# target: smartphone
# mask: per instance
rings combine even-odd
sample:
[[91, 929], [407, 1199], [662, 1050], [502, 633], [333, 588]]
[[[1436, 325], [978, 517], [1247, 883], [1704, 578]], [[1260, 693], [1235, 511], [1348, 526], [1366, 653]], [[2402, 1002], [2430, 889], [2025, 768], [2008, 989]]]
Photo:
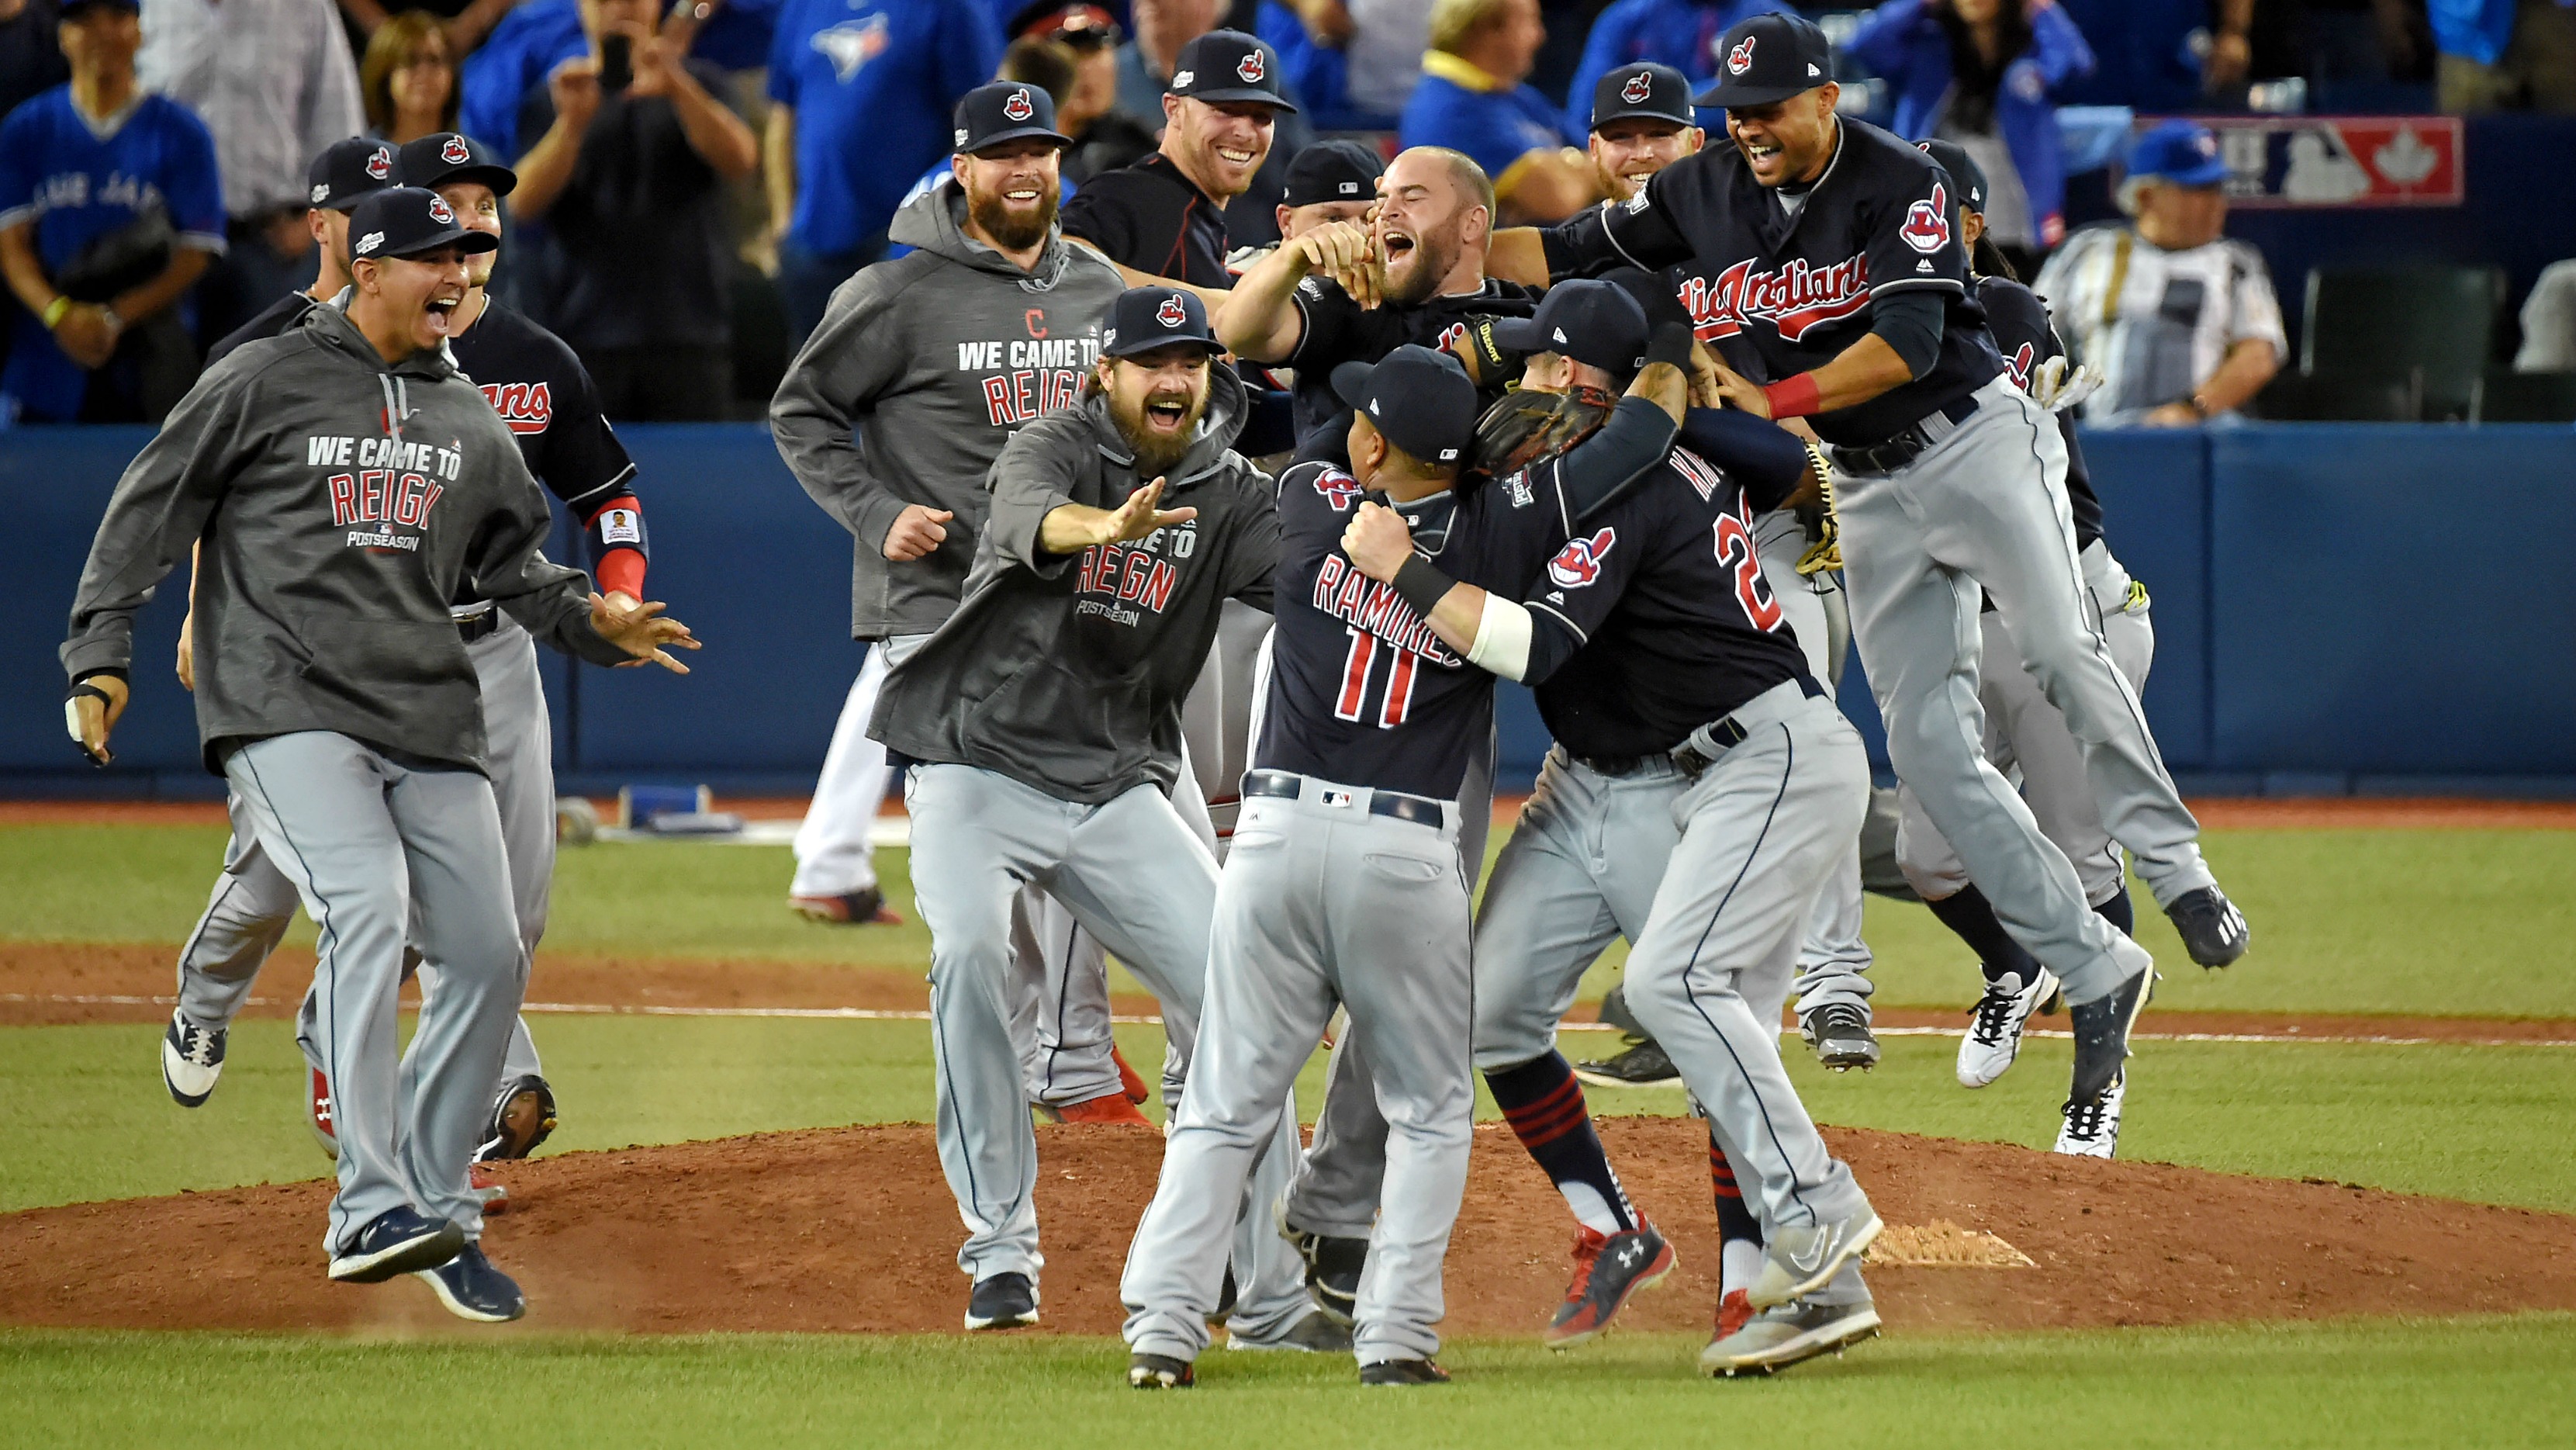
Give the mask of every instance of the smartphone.
[[623, 34], [611, 34], [601, 38], [601, 61], [598, 82], [604, 91], [615, 93], [625, 91], [633, 81], [631, 38]]

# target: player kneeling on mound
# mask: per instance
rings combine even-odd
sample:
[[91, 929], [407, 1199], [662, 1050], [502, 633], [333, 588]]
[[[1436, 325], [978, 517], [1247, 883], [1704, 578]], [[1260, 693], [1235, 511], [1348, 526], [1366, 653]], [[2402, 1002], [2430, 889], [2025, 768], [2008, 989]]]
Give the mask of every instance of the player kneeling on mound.
[[[246, 345], [208, 371], [119, 481], [82, 576], [61, 658], [73, 684], [67, 715], [74, 738], [98, 762], [126, 698], [134, 616], [167, 573], [202, 539], [195, 614], [195, 699], [205, 760], [244, 802], [260, 844], [321, 922], [319, 1031], [337, 1102], [338, 1182], [325, 1243], [333, 1279], [369, 1283], [416, 1271], [464, 1318], [502, 1321], [525, 1312], [519, 1289], [481, 1254], [482, 1204], [468, 1187], [469, 1162], [489, 1120], [492, 1086], [530, 965], [516, 926], [475, 671], [448, 607], [461, 591], [494, 601], [539, 638], [599, 665], [648, 657], [679, 670], [660, 645], [696, 646], [654, 603], [619, 611], [541, 553], [551, 520], [509, 429], [442, 347], [468, 285], [468, 255], [493, 246], [430, 191], [400, 187], [369, 196], [351, 220], [354, 291], [346, 310], [318, 306], [286, 334]], [[397, 1069], [397, 997], [408, 925], [419, 950], [440, 968], [441, 988], [424, 1002], [408, 1063]]]

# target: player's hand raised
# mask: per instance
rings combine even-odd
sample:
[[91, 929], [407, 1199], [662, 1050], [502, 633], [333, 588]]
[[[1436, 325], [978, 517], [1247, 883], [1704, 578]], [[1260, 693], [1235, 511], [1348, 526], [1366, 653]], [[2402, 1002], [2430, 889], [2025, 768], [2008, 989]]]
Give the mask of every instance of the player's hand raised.
[[1344, 531], [1342, 548], [1364, 575], [1381, 582], [1391, 582], [1414, 551], [1408, 527], [1398, 513], [1374, 502], [1363, 502]]
[[1194, 506], [1162, 511], [1157, 506], [1166, 486], [1166, 479], [1158, 477], [1135, 491], [1116, 509], [1108, 513], [1102, 525], [1103, 534], [1098, 543], [1135, 542], [1146, 538], [1159, 529], [1194, 520], [1198, 511]]
[[702, 647], [683, 623], [661, 615], [666, 606], [660, 602], [644, 602], [625, 609], [596, 593], [589, 596], [591, 624], [598, 634], [636, 658], [637, 663], [654, 662], [675, 673], [686, 674], [690, 670], [662, 649], [662, 645], [694, 651]]
[[947, 535], [945, 525], [954, 518], [953, 511], [935, 509], [919, 504], [909, 504], [902, 511], [889, 531], [882, 547], [883, 554], [889, 561], [904, 562], [920, 559], [936, 551]]
[[1357, 222], [1343, 221], [1326, 224], [1298, 238], [1296, 243], [1311, 261], [1310, 270], [1325, 275], [1338, 284], [1364, 309], [1373, 309], [1380, 305], [1383, 287], [1383, 255], [1373, 227]]

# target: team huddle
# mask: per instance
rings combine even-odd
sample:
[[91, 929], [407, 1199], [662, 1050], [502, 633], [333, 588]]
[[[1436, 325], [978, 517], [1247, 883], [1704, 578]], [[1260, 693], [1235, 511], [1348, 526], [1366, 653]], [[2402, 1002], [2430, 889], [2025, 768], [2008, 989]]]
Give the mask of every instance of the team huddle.
[[[1443, 1261], [1465, 1191], [1478, 1075], [1575, 1220], [1573, 1281], [1542, 1335], [1560, 1349], [1594, 1338], [1678, 1256], [1620, 1186], [1555, 1034], [1587, 967], [1625, 938], [1625, 1007], [1705, 1117], [1723, 1256], [1707, 1373], [1772, 1372], [1878, 1332], [1861, 1261], [1882, 1223], [1803, 1108], [1781, 1056], [1786, 1013], [1828, 1067], [1874, 1065], [1859, 887], [1870, 765], [1832, 690], [1857, 645], [1901, 783], [1899, 863], [1985, 966], [1958, 1077], [1981, 1088], [2011, 1066], [2029, 1016], [2064, 1002], [2076, 1041], [2057, 1150], [2110, 1157], [2153, 963], [2130, 937], [2129, 860], [2203, 966], [2241, 957], [2250, 933], [2209, 872], [2136, 698], [2153, 650], [2145, 596], [2110, 553], [2064, 410], [2084, 393], [2038, 302], [1980, 242], [1985, 181], [1969, 158], [1837, 118], [1824, 37], [1796, 16], [1758, 15], [1720, 45], [1727, 143], [1703, 150], [1686, 81], [1659, 65], [1614, 70], [1596, 92], [1594, 152], [1618, 197], [1551, 229], [1498, 228], [1490, 179], [1457, 152], [1315, 146], [1292, 166], [1278, 247], [1227, 261], [1212, 207], [1104, 223], [1130, 187], [1060, 219], [1054, 112], [1043, 90], [1001, 81], [958, 103], [952, 174], [896, 216], [902, 255], [845, 282], [779, 388], [771, 424], [789, 468], [854, 539], [853, 635], [869, 642], [797, 849], [799, 909], [852, 924], [884, 917], [863, 832], [891, 781], [906, 793], [916, 905], [929, 932], [939, 1157], [966, 1227], [967, 1330], [1037, 1323], [1042, 1275], [1033, 1116], [1140, 1123], [1145, 1086], [1109, 1040], [1107, 955], [1156, 995], [1166, 1029], [1164, 1165], [1121, 1277], [1131, 1386], [1186, 1387], [1220, 1324], [1232, 1349], [1352, 1353], [1366, 1385], [1438, 1384]], [[525, 1301], [478, 1244], [505, 1191], [477, 1165], [533, 1149], [556, 1110], [517, 1009], [544, 916], [552, 786], [531, 636], [606, 665], [696, 644], [642, 596], [643, 536], [623, 453], [530, 447], [551, 432], [607, 440], [576, 378], [553, 378], [548, 433], [494, 412], [529, 369], [484, 371], [466, 344], [515, 324], [481, 295], [507, 174], [458, 138], [430, 138], [330, 236], [340, 272], [206, 376], [121, 482], [88, 564], [65, 650], [68, 728], [96, 759], [126, 698], [133, 613], [201, 538], [188, 638], [207, 761], [232, 787], [235, 845], [183, 967], [164, 1076], [183, 1104], [212, 1092], [229, 1023], [299, 898], [324, 931], [299, 1031], [340, 1166], [326, 1248], [338, 1280], [418, 1274], [466, 1318], [514, 1319]], [[1184, 135], [1197, 108], [1266, 143], [1280, 98], [1261, 42], [1219, 30], [1185, 51], [1165, 106]], [[1555, 744], [1476, 905], [1492, 792], [1495, 680], [1529, 684]], [[537, 476], [587, 522], [602, 594], [537, 553], [547, 513]], [[1293, 1082], [1329, 1033], [1329, 1083], [1309, 1145]], [[426, 988], [420, 1031], [396, 1060], [395, 989], [415, 965]]]

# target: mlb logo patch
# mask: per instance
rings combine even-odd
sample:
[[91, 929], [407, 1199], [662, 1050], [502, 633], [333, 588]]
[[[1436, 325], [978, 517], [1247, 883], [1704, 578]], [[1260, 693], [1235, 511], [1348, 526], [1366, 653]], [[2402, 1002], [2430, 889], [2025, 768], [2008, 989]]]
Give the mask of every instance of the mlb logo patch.
[[1340, 808], [1350, 808], [1356, 804], [1356, 795], [1352, 791], [1327, 789], [1320, 793], [1321, 803], [1329, 807]]

